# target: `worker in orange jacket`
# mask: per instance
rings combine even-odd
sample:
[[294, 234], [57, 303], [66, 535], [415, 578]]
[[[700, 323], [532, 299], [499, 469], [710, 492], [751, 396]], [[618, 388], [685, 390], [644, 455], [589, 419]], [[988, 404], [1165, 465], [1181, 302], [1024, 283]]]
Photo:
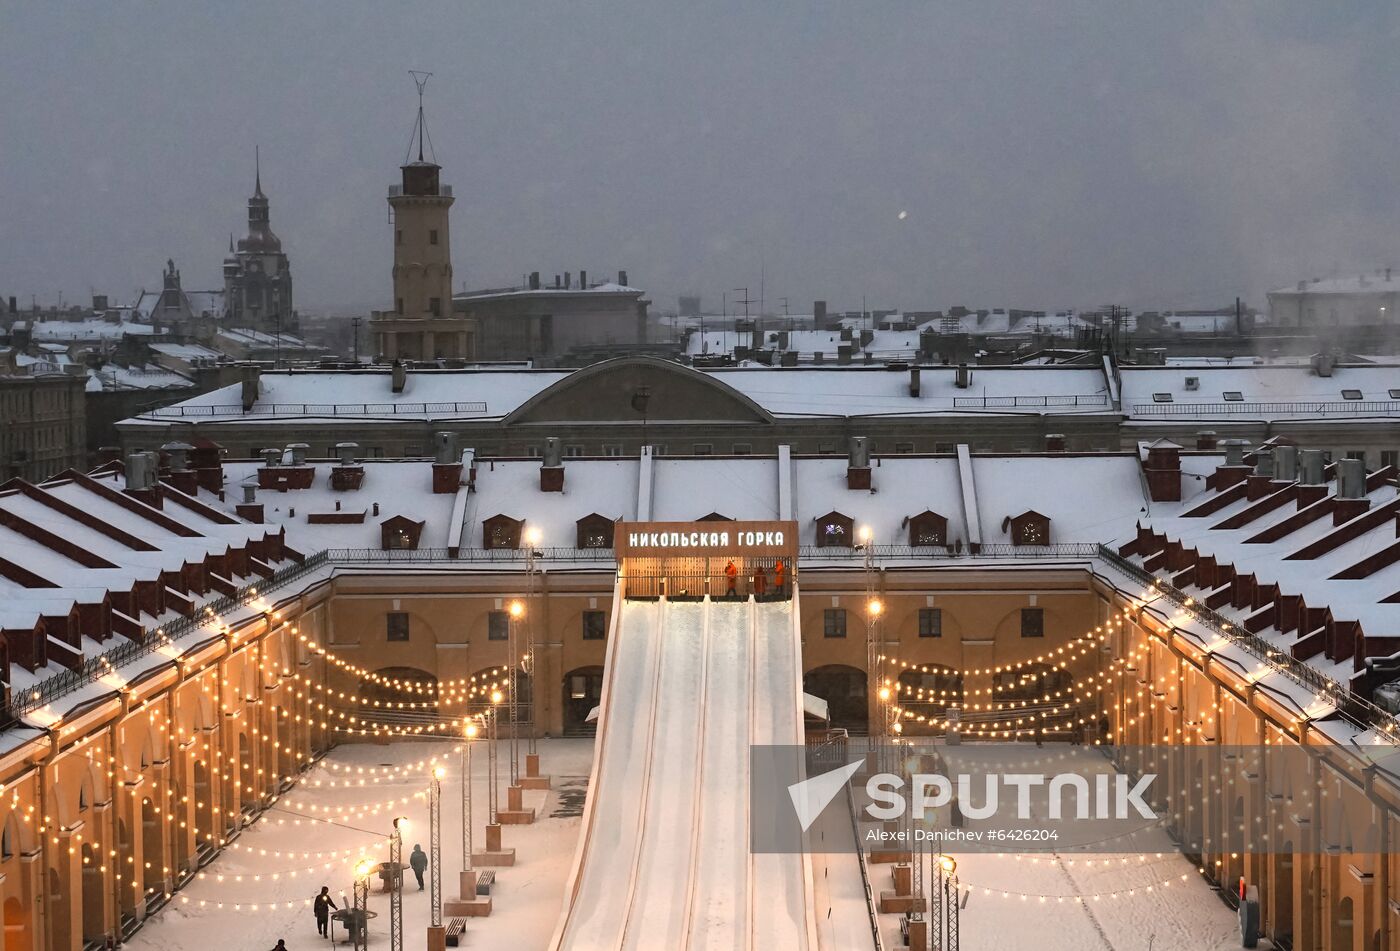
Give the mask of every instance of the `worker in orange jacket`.
[[753, 592], [756, 598], [761, 598], [766, 594], [767, 588], [767, 575], [761, 563], [756, 569], [753, 578]]
[[738, 570], [733, 561], [731, 559], [727, 564], [724, 570], [727, 581], [727, 596], [732, 597], [737, 596], [736, 589], [736, 585]]
[[784, 592], [785, 576], [785, 569], [782, 559], [777, 559], [774, 570], [774, 580], [776, 593], [780, 595]]

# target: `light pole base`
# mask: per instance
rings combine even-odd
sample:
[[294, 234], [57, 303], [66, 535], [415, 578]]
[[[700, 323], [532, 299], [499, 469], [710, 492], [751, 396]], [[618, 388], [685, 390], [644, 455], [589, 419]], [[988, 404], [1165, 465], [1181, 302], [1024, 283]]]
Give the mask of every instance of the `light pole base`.
[[449, 917], [485, 917], [490, 915], [492, 910], [492, 898], [487, 895], [470, 899], [446, 899], [443, 906], [445, 915]]
[[881, 890], [879, 901], [879, 910], [881, 914], [901, 914], [914, 911], [923, 912], [927, 911], [927, 904], [925, 899], [915, 897], [909, 894], [900, 894], [891, 890]]
[[513, 848], [494, 851], [473, 852], [472, 865], [481, 867], [511, 867], [515, 865], [515, 855], [517, 851]]
[[446, 945], [445, 927], [441, 926], [429, 926], [427, 929], [427, 951], [445, 951]]
[[519, 785], [512, 785], [507, 788], [507, 808], [496, 812], [496, 823], [504, 825], [517, 825], [532, 824], [535, 820], [535, 810], [531, 808], [525, 808], [523, 804], [523, 787]]
[[910, 920], [908, 933], [909, 947], [921, 951], [928, 948], [929, 922], [925, 920]]
[[524, 789], [533, 790], [548, 790], [551, 786], [550, 776], [541, 775], [539, 771], [539, 754], [526, 754], [526, 767], [525, 774], [520, 780], [520, 784]]

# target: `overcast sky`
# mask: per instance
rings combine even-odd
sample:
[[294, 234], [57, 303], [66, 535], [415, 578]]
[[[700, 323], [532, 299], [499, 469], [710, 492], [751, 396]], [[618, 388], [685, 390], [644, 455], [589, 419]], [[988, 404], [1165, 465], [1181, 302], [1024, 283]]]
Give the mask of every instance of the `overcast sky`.
[[391, 238], [385, 196], [405, 156], [416, 102], [408, 68], [432, 70], [426, 109], [436, 156], [456, 194], [451, 237], [457, 287], [514, 284], [529, 270], [628, 274], [664, 310], [689, 291], [717, 307], [721, 293], [746, 284], [756, 300], [763, 267], [770, 310], [785, 295], [796, 313], [823, 297], [837, 310], [870, 307], [1214, 305], [1302, 278], [1400, 263], [1400, 15], [1393, 0], [1269, 2], [849, 2], [494, 1], [73, 3], [0, 1], [0, 293], [51, 302], [157, 286], [166, 257], [175, 258], [188, 289], [218, 287], [230, 230], [242, 234], [258, 142], [274, 228], [291, 257], [298, 308], [307, 314], [386, 306], [390, 299]]

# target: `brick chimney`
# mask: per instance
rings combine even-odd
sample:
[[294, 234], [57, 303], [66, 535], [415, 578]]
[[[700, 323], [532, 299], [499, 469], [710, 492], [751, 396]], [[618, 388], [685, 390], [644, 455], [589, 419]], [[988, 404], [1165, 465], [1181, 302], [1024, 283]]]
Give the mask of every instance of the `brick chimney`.
[[909, 395], [914, 398], [919, 398], [921, 390], [921, 370], [919, 366], [913, 366], [910, 368], [909, 389]]
[[1145, 470], [1151, 501], [1180, 501], [1182, 496], [1181, 489], [1181, 467], [1179, 455], [1181, 446], [1164, 439], [1159, 439], [1148, 446]]
[[1066, 448], [1066, 442], [1064, 434], [1060, 433], [1048, 433], [1045, 437], [1045, 441], [1044, 445], [1047, 452], [1063, 452]]
[[855, 436], [850, 438], [848, 454], [847, 487], [852, 490], [862, 489], [870, 490], [872, 486], [872, 476], [870, 464], [867, 437], [861, 436]]
[[401, 361], [395, 360], [391, 367], [391, 389], [393, 393], [398, 394], [404, 391], [406, 384], [406, 368]]
[[242, 487], [243, 495], [243, 501], [235, 506], [236, 515], [249, 522], [264, 523], [264, 506], [256, 501], [257, 486], [245, 482]]
[[463, 469], [455, 433], [443, 431], [434, 435], [435, 451], [435, 461], [433, 465], [432, 481], [434, 494], [453, 494], [460, 488]]
[[543, 460], [540, 472], [540, 492], [564, 492], [564, 467], [562, 463], [562, 447], [559, 437], [548, 437], [545, 441]]
[[1251, 501], [1264, 497], [1272, 492], [1272, 486], [1275, 471], [1273, 450], [1269, 448], [1261, 448], [1255, 454], [1255, 469], [1247, 478], [1247, 499]]
[[339, 463], [331, 469], [330, 480], [332, 491], [356, 491], [362, 486], [365, 471], [363, 465], [356, 465], [356, 455], [359, 445], [354, 442], [339, 442], [335, 447]]
[[1200, 451], [1214, 451], [1217, 447], [1217, 432], [1206, 430], [1197, 432], [1196, 449]]

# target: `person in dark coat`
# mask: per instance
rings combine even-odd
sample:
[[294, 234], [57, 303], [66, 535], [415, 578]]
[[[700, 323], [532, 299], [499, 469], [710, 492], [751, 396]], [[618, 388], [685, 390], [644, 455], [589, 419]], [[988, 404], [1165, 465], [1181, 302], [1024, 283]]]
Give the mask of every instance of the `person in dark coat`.
[[415, 874], [418, 885], [420, 891], [424, 889], [424, 874], [428, 865], [428, 858], [421, 848], [421, 845], [415, 844], [414, 848], [410, 856], [410, 866]]
[[318, 929], [318, 934], [324, 937], [329, 937], [329, 917], [331, 909], [338, 909], [330, 895], [328, 886], [324, 886], [314, 900], [313, 907]]
[[753, 591], [756, 598], [763, 598], [767, 592], [767, 575], [762, 565], [759, 565], [755, 570], [752, 583], [753, 587]]
[[285, 939], [279, 939], [275, 947], [270, 951], [288, 951], [285, 944]]

